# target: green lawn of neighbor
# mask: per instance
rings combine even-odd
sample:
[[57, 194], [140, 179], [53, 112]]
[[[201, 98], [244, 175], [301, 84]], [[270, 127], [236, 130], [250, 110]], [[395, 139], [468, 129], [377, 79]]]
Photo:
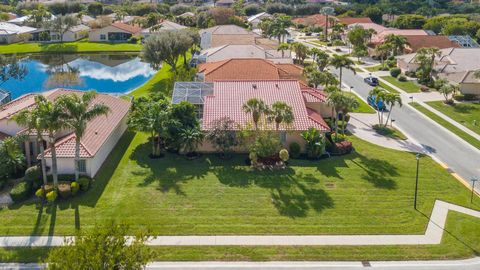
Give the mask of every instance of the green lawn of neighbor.
[[364, 68], [370, 72], [374, 72], [379, 71], [381, 70], [382, 66], [381, 64], [378, 65], [366, 67]]
[[431, 119], [452, 132], [473, 146], [479, 149], [480, 149], [480, 141], [470, 135], [462, 130], [453, 125], [436, 114], [432, 112], [424, 107], [416, 103], [409, 103], [410, 105]]
[[413, 93], [420, 92], [420, 86], [416, 83], [412, 81], [401, 82], [396, 78], [389, 76], [381, 76], [380, 78], [386, 81], [399, 88], [408, 93]]
[[[475, 132], [480, 134], [480, 104], [476, 103], [456, 103], [453, 105], [447, 105], [442, 101], [431, 101], [426, 103], [454, 120]], [[474, 125], [474, 120], [477, 122]]]
[[344, 92], [347, 95], [354, 97], [358, 102], [360, 106], [355, 110], [352, 112], [357, 113], [375, 113], [377, 112], [364, 101], [356, 95], [354, 93]]
[[399, 92], [390, 86], [380, 81], [379, 82], [379, 86], [384, 89], [388, 91], [388, 92], [395, 93], [399, 93]]
[[75, 42], [53, 43], [20, 43], [5, 45], [0, 45], [0, 54], [9, 54], [32, 53], [65, 53], [88, 52], [140, 52], [143, 46], [139, 44], [123, 43], [97, 43], [89, 42], [85, 40]]

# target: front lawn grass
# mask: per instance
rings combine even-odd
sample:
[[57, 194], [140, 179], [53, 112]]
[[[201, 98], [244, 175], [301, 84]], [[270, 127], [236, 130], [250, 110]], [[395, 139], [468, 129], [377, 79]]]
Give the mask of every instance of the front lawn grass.
[[0, 54], [10, 54], [33, 53], [67, 53], [90, 52], [140, 52], [143, 46], [139, 44], [123, 43], [100, 43], [88, 42], [88, 40], [81, 40], [76, 42], [52, 43], [18, 43], [6, 45], [0, 45]]
[[370, 72], [374, 72], [382, 70], [382, 67], [384, 67], [380, 64], [377, 65], [366, 67], [363, 68], [367, 70]]
[[399, 93], [399, 92], [390, 86], [386, 84], [383, 82], [379, 81], [379, 86], [389, 92], [394, 93]]
[[374, 125], [373, 128], [376, 132], [377, 134], [394, 139], [399, 140], [407, 140], [407, 137], [401, 132], [397, 129], [392, 127], [379, 126], [378, 124], [376, 125]]
[[[91, 229], [95, 224], [113, 220], [130, 224], [132, 229], [149, 228], [153, 234], [164, 235], [216, 234], [220, 235], [245, 234], [357, 234], [414, 233], [423, 234], [435, 199], [441, 199], [470, 207], [469, 192], [458, 182], [430, 158], [422, 158], [420, 172], [419, 212], [412, 208], [415, 159], [414, 154], [385, 149], [351, 137], [357, 152], [349, 155], [318, 161], [292, 160], [287, 171], [267, 172], [252, 172], [245, 164], [246, 156], [240, 155], [226, 161], [210, 155], [191, 161], [175, 154], [167, 154], [165, 158], [152, 160], [148, 156], [151, 147], [146, 135], [126, 133], [98, 174], [90, 191], [67, 202], [60, 202], [54, 207], [40, 207], [32, 203], [19, 204], [0, 210], [0, 235], [69, 235], [79, 228]], [[480, 201], [471, 207], [480, 207]]]
[[452, 105], [448, 105], [441, 101], [426, 102], [429, 105], [448, 116], [454, 120], [475, 132], [480, 134], [480, 103], [471, 103], [459, 102]]
[[415, 93], [420, 92], [420, 86], [416, 83], [412, 81], [408, 81], [402, 82], [398, 80], [398, 79], [391, 76], [381, 76], [380, 78], [399, 88], [408, 93]]
[[347, 92], [343, 92], [347, 95], [353, 97], [358, 101], [359, 105], [359, 107], [355, 110], [352, 112], [357, 113], [376, 113], [376, 111], [364, 101], [355, 94], [353, 93]]
[[410, 105], [431, 119], [452, 132], [473, 146], [479, 149], [480, 149], [480, 141], [470, 135], [462, 130], [453, 125], [436, 114], [432, 112], [424, 107], [416, 103], [409, 103]]

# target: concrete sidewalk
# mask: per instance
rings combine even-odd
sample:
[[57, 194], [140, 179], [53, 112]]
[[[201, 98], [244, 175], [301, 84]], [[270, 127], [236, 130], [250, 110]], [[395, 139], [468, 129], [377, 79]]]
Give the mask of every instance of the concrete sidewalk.
[[[448, 212], [453, 211], [480, 218], [480, 212], [467, 208], [437, 200], [433, 208], [432, 213], [425, 234], [421, 235], [246, 235], [198, 236], [194, 235], [188, 236], [159, 236], [149, 240], [146, 245], [155, 246], [317, 246], [340, 245], [354, 246], [361, 245], [417, 245], [440, 244], [443, 234]], [[40, 247], [59, 246], [64, 243], [64, 237], [56, 236], [6, 236], [0, 238], [0, 247]]]

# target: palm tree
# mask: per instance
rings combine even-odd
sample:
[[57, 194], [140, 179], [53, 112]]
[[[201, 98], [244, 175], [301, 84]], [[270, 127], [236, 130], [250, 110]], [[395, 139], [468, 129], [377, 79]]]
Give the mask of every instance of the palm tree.
[[49, 145], [51, 154], [52, 164], [52, 173], [54, 185], [54, 188], [57, 188], [58, 184], [58, 176], [57, 159], [55, 141], [56, 143], [56, 136], [58, 131], [65, 127], [62, 117], [63, 113], [62, 109], [58, 102], [54, 101], [53, 102], [48, 100], [42, 95], [35, 96], [35, 101], [38, 111], [39, 125], [47, 132], [49, 140]]
[[204, 138], [204, 135], [202, 131], [198, 127], [195, 127], [191, 128], [183, 129], [180, 133], [180, 139], [183, 145], [184, 150], [186, 155], [194, 153], [195, 151], [202, 142]]
[[332, 7], [326, 6], [321, 9], [320, 13], [324, 15], [325, 17], [324, 37], [324, 41], [327, 41], [328, 39], [328, 29], [330, 21], [329, 20], [329, 16], [331, 15], [333, 16], [335, 12], [335, 11]]
[[107, 115], [110, 109], [106, 105], [98, 103], [91, 105], [97, 95], [95, 91], [89, 91], [80, 96], [75, 94], [65, 95], [58, 98], [58, 102], [62, 108], [63, 112], [62, 119], [66, 127], [72, 129], [75, 135], [75, 157], [74, 161], [75, 173], [75, 181], [79, 180], [80, 146], [80, 142], [85, 132], [87, 123], [100, 115]]
[[342, 105], [343, 99], [342, 101], [343, 95], [340, 90], [339, 92], [335, 91], [329, 94], [327, 99], [327, 103], [332, 109], [333, 114], [332, 114], [334, 122], [335, 136], [335, 140], [337, 140], [338, 136], [338, 112]]
[[397, 93], [391, 93], [389, 92], [384, 95], [383, 100], [385, 103], [385, 104], [389, 106], [389, 110], [386, 121], [384, 125], [386, 127], [390, 118], [390, 116], [394, 106], [398, 104], [401, 108], [403, 106], [402, 101], [400, 95]]
[[342, 114], [342, 135], [345, 135], [345, 123], [346, 115], [350, 112], [358, 108], [360, 104], [359, 103], [354, 97], [348, 96], [344, 94], [342, 94], [340, 98], [340, 111]]
[[420, 48], [417, 52], [416, 57], [415, 55], [415, 60], [419, 65], [419, 69], [422, 70], [422, 78], [425, 80], [431, 80], [433, 76], [434, 67], [435, 63], [435, 58], [441, 56], [441, 52], [438, 48], [434, 47], [430, 47], [432, 48]]
[[275, 122], [275, 127], [277, 132], [279, 130], [280, 124], [284, 123], [288, 125], [292, 123], [294, 119], [294, 115], [293, 112], [292, 107], [286, 104], [285, 102], [277, 101], [272, 104], [270, 109], [268, 115], [267, 119], [271, 122]]
[[36, 137], [36, 141], [39, 148], [43, 181], [46, 186], [47, 182], [47, 179], [45, 153], [42, 135], [44, 131], [42, 124], [39, 117], [37, 108], [33, 108], [32, 110], [24, 110], [15, 115], [13, 119], [16, 123], [25, 128], [26, 128], [29, 133], [33, 133]]
[[252, 119], [256, 130], [258, 130], [258, 123], [262, 116], [268, 112], [268, 107], [263, 101], [256, 98], [251, 98], [244, 104], [243, 104], [242, 108], [245, 113], [251, 113], [252, 115]]
[[287, 43], [280, 43], [278, 47], [277, 46], [277, 51], [281, 51], [282, 54], [282, 58], [284, 58], [284, 54], [285, 50], [289, 50], [290, 49], [290, 45]]
[[[375, 103], [378, 104], [379, 102], [384, 100], [384, 96], [388, 93], [387, 92], [385, 89], [378, 87], [376, 87], [369, 92], [369, 96], [374, 97], [375, 97]], [[383, 110], [377, 110], [377, 114], [379, 122], [379, 126], [380, 125], [383, 123]]]
[[384, 66], [384, 62], [385, 58], [389, 55], [392, 49], [390, 44], [386, 43], [385, 43], [378, 45], [375, 49], [376, 53], [380, 58], [381, 59], [381, 63], [382, 67]]
[[408, 45], [408, 41], [407, 41], [406, 37], [392, 34], [390, 34], [384, 37], [384, 43], [389, 44], [391, 47], [393, 51], [393, 55], [395, 56], [403, 53], [404, 50], [406, 45]]
[[291, 47], [295, 54], [295, 59], [299, 62], [303, 64], [304, 60], [308, 57], [309, 51], [308, 47], [301, 43], [296, 42], [291, 45]]
[[321, 50], [317, 52], [315, 57], [316, 57], [315, 61], [319, 70], [320, 71], [324, 71], [326, 67], [327, 67], [329, 63], [330, 57], [325, 51], [321, 51]]
[[340, 55], [334, 54], [330, 61], [330, 64], [336, 68], [339, 69], [339, 86], [341, 89], [342, 85], [342, 80], [343, 68], [349, 69], [349, 70], [353, 71], [354, 75], [356, 72], [354, 68], [354, 62], [346, 55]]
[[312, 57], [313, 60], [316, 61], [318, 55], [322, 54], [324, 52], [321, 49], [317, 48], [311, 48], [309, 51], [309, 53]]

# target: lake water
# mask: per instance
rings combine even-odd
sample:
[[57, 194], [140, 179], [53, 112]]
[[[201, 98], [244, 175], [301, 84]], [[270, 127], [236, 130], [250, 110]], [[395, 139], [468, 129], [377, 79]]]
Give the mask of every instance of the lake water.
[[124, 53], [108, 54], [95, 54], [34, 54], [22, 57], [21, 62], [28, 68], [28, 75], [22, 80], [10, 80], [3, 84], [1, 88], [11, 92], [13, 99], [27, 93], [40, 92], [57, 88], [64, 88], [82, 90], [89, 90], [93, 89], [98, 92], [107, 93], [126, 93], [140, 86], [150, 79], [157, 72], [149, 66], [149, 64], [142, 61], [137, 54]]

